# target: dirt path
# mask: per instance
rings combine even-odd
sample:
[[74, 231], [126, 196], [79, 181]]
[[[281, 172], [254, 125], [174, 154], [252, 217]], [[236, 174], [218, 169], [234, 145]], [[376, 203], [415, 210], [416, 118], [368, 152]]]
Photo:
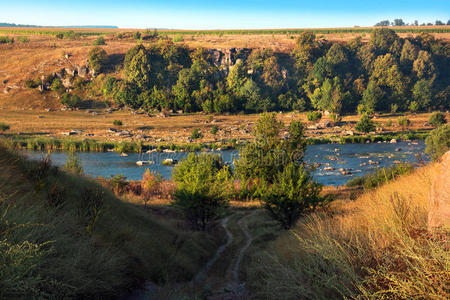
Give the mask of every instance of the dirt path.
[[[241, 218], [240, 213], [233, 214], [221, 220], [221, 225], [225, 230], [227, 237], [227, 241], [218, 248], [214, 256], [210, 259], [199, 273], [190, 282], [183, 284], [177, 284], [171, 288], [175, 295], [183, 295], [198, 294], [212, 287], [213, 289], [206, 298], [210, 300], [227, 299], [251, 299], [249, 292], [245, 289], [245, 284], [241, 283], [239, 279], [239, 273], [242, 261], [253, 240], [253, 238], [248, 230], [248, 220], [256, 214], [257, 210], [252, 211], [254, 212], [246, 213]], [[162, 289], [150, 282], [146, 282], [144, 288], [137, 290], [131, 294], [121, 298], [128, 300], [151, 299], [157, 299]]]
[[205, 266], [195, 277], [192, 282], [192, 283], [196, 283], [201, 281], [204, 280], [207, 274], [211, 268], [221, 256], [224, 251], [230, 246], [233, 241], [233, 236], [229, 230], [227, 226], [228, 220], [229, 222], [229, 217], [227, 217], [222, 220], [221, 225], [224, 229], [227, 235], [227, 242], [218, 248], [213, 258], [211, 258]]

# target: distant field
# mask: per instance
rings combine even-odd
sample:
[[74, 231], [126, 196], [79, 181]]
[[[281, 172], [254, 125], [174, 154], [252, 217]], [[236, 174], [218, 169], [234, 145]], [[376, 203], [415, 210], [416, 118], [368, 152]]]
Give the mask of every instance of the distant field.
[[[279, 34], [283, 35], [288, 34], [299, 34], [306, 31], [311, 31], [317, 34], [355, 33], [369, 33], [378, 27], [352, 27], [350, 28], [299, 28], [277, 29], [254, 29], [210, 30], [156, 30], [160, 33], [166, 34], [197, 35], [259, 35], [266, 34], [270, 35]], [[144, 31], [148, 30], [153, 33], [153, 29], [132, 29], [84, 28], [48, 28], [44, 27], [40, 28], [34, 27], [5, 27], [0, 29], [0, 33], [5, 34], [26, 34], [49, 35], [53, 35], [70, 31], [73, 31], [85, 36], [94, 35], [99, 35], [130, 31]], [[388, 27], [399, 33], [416, 33], [420, 32], [437, 33], [450, 33], [450, 26], [444, 25], [442, 26], [410, 26]]]

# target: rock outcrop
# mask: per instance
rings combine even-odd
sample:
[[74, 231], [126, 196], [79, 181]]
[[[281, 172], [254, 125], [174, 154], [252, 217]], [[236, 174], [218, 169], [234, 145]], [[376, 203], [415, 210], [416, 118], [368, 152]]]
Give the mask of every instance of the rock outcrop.
[[437, 171], [433, 180], [430, 195], [430, 206], [428, 218], [428, 227], [430, 231], [435, 231], [441, 228], [450, 228], [450, 150], [442, 157]]

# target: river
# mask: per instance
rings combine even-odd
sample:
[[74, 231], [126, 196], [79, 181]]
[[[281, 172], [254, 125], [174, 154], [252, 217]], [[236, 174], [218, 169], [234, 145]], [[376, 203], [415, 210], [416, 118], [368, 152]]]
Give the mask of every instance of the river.
[[[313, 173], [314, 178], [319, 182], [326, 185], [342, 185], [352, 178], [371, 172], [377, 168], [390, 166], [396, 162], [417, 162], [417, 155], [427, 162], [429, 158], [423, 154], [425, 146], [423, 141], [415, 141], [411, 142], [403, 141], [396, 143], [342, 144], [325, 144], [308, 146], [304, 158], [307, 163], [320, 164]], [[94, 177], [110, 177], [111, 175], [122, 174], [130, 180], [141, 180], [146, 168], [160, 173], [163, 178], [170, 179], [173, 166], [167, 166], [160, 164], [163, 160], [170, 158], [180, 160], [188, 154], [184, 152], [172, 153], [156, 152], [145, 154], [131, 153], [125, 157], [115, 152], [82, 152], [78, 154], [85, 174]], [[67, 158], [67, 152], [52, 152], [51, 157], [54, 165], [63, 166]], [[214, 151], [221, 155], [226, 162], [232, 163], [238, 156], [238, 150]], [[25, 151], [26, 155], [33, 159], [39, 159], [47, 153], [35, 151]], [[136, 161], [154, 161], [155, 163], [150, 165], [138, 166]], [[343, 176], [338, 169], [345, 169], [349, 174]]]

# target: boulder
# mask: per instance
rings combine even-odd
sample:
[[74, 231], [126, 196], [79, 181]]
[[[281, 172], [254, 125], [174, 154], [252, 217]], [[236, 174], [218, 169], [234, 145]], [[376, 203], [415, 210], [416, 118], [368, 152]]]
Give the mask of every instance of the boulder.
[[391, 139], [390, 143], [397, 143], [397, 140], [395, 139]]

